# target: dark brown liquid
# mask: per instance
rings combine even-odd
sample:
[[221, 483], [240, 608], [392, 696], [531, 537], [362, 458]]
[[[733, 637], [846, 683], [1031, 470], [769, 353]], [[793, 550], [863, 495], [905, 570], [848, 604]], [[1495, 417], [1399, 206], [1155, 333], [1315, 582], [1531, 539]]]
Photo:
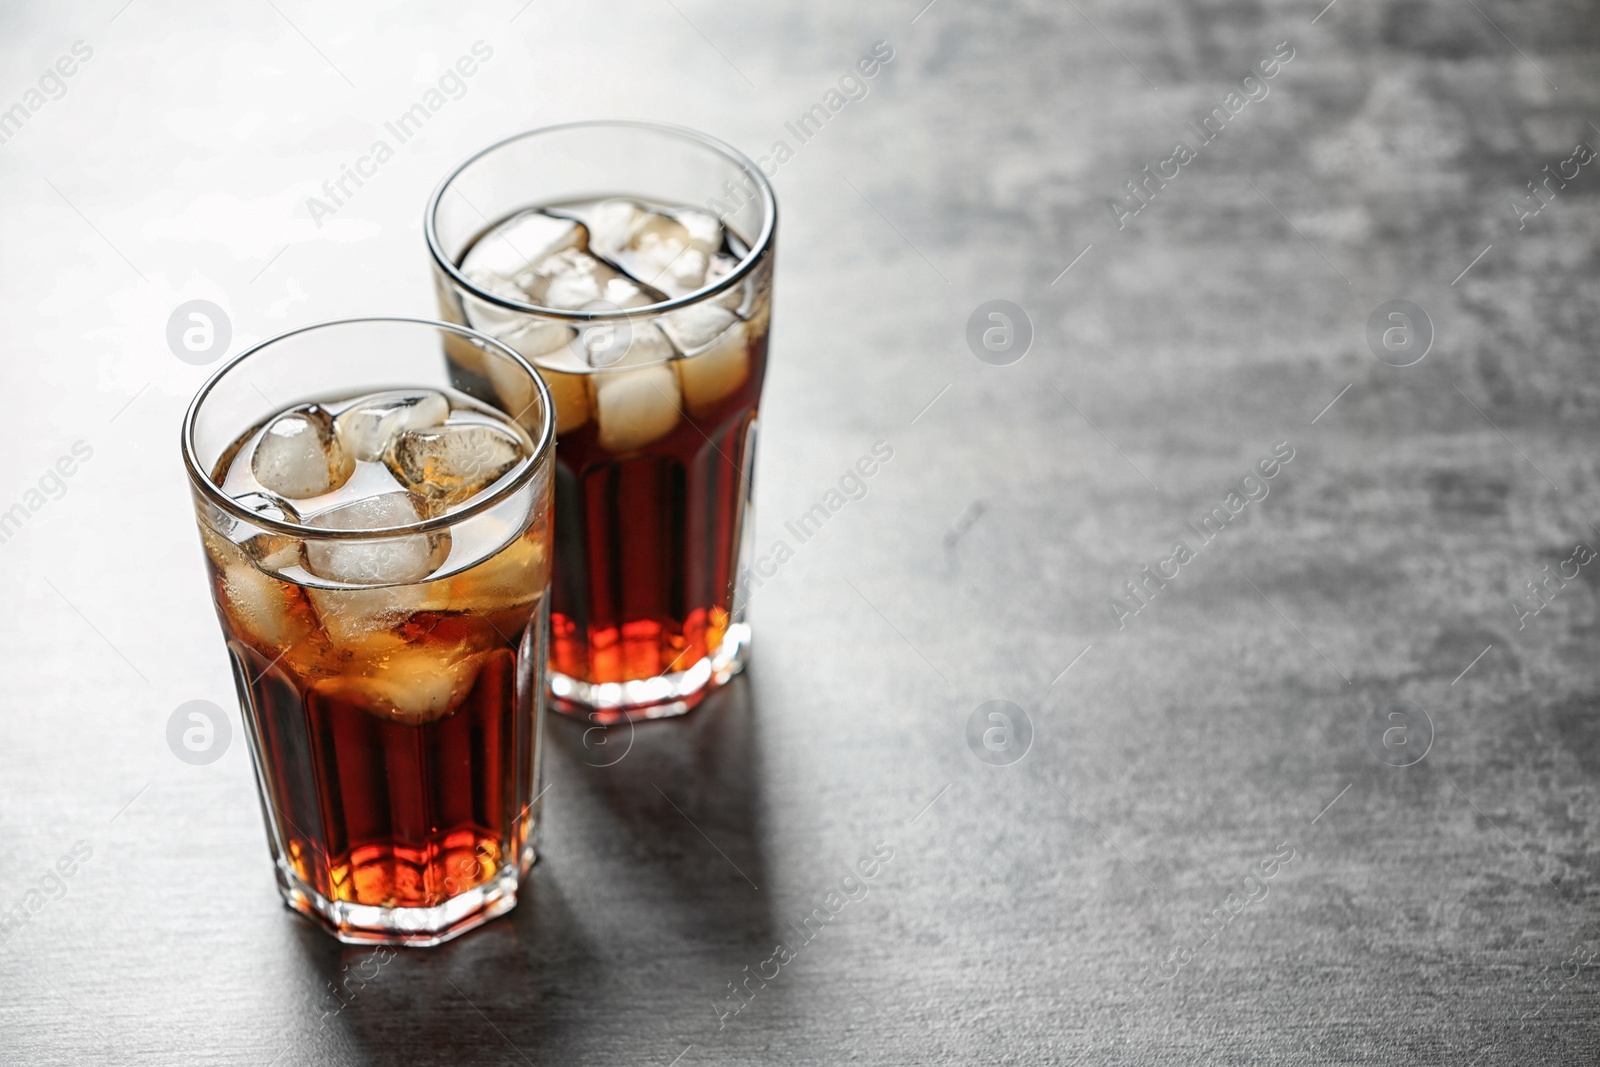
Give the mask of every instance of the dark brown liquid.
[[552, 611], [552, 669], [585, 682], [600, 683], [642, 679], [690, 667], [719, 647], [730, 623], [744, 503], [744, 476], [753, 457], [747, 455], [765, 364], [765, 334], [750, 338], [750, 372], [740, 388], [697, 417], [683, 411], [679, 424], [663, 438], [634, 453], [616, 457], [600, 446], [595, 420], [558, 437], [556, 457], [556, 567]]
[[[519, 863], [528, 838], [535, 754], [535, 680], [542, 649], [540, 596], [549, 577], [548, 506], [534, 526], [490, 559], [449, 578], [424, 584], [427, 605], [389, 626], [361, 632], [326, 624], [306, 589], [249, 567], [240, 549], [204, 530], [221, 622], [226, 634], [279, 855], [299, 879], [329, 900], [384, 907], [432, 907], [487, 880], [508, 862]], [[320, 607], [327, 613], [340, 591], [320, 591]]]
[[[719, 346], [740, 343], [730, 336], [640, 372], [623, 365], [587, 373], [570, 356], [530, 356], [551, 389], [557, 414], [555, 574], [551, 614], [551, 670], [588, 685], [635, 681], [688, 670], [717, 652], [735, 621], [734, 595], [756, 418], [766, 361], [771, 271], [769, 260], [755, 266], [740, 285], [703, 302], [729, 311], [739, 306], [744, 352]], [[477, 370], [471, 351], [451, 356], [454, 388], [485, 401], [496, 400], [495, 384]], [[656, 437], [666, 392], [634, 374], [655, 375], [665, 367], [680, 386], [675, 424]], [[473, 325], [474, 311], [457, 293], [441, 292], [444, 317]], [[748, 244], [726, 228], [718, 255], [723, 265], [746, 258]], [[586, 218], [598, 200], [556, 205], [558, 217]], [[502, 312], [475, 324], [489, 332], [512, 335]], [[608, 412], [601, 392], [617, 387], [621, 397]], [[630, 385], [652, 403], [627, 404]], [[519, 397], [497, 398], [506, 410], [520, 410]], [[626, 275], [628, 264], [614, 259], [610, 266]], [[702, 695], [691, 694], [681, 702], [689, 707]], [[672, 205], [652, 204], [651, 208], [672, 213]], [[474, 240], [481, 240], [499, 227], [490, 226]], [[598, 721], [617, 717], [608, 709]]]
[[272, 802], [276, 805], [287, 860], [302, 880], [330, 899], [384, 907], [433, 906], [491, 877], [503, 860], [503, 829], [516, 812], [514, 781], [528, 781], [530, 768], [513, 766], [532, 751], [526, 736], [532, 717], [518, 714], [514, 699], [516, 660], [508, 650], [489, 656], [462, 707], [439, 721], [416, 725], [387, 721], [348, 701], [300, 693], [291, 679], [240, 642], [229, 642], [239, 673], [258, 680], [249, 685]]

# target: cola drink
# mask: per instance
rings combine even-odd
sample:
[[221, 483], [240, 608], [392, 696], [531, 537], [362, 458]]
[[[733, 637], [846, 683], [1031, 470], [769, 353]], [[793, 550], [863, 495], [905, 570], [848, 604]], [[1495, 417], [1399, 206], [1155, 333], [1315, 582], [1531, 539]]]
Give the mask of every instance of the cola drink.
[[[348, 940], [432, 944], [510, 908], [518, 880], [532, 861], [547, 601], [553, 547], [548, 453], [525, 428], [527, 412], [508, 413], [440, 383], [300, 401], [245, 427], [216, 456], [197, 502], [207, 567], [245, 718], [273, 850], [286, 900]], [[502, 350], [480, 349], [505, 364], [502, 377], [520, 369]]]
[[[751, 645], [739, 577], [752, 532], [752, 491], [759, 402], [767, 361], [776, 224], [776, 202], [760, 168], [728, 146], [690, 130], [647, 122], [578, 122], [515, 135], [468, 158], [436, 189], [424, 221], [444, 318], [492, 336], [525, 356], [549, 386], [556, 412], [556, 543], [549, 676], [553, 707], [601, 724], [683, 713], [743, 668]], [[463, 350], [452, 364], [452, 382], [463, 392], [515, 410], [517, 398]]]
[[[447, 293], [444, 309], [511, 346], [533, 363], [550, 388], [556, 406], [557, 552], [553, 597], [550, 676], [557, 707], [602, 723], [683, 712], [742, 666], [750, 638], [736, 590], [740, 549], [747, 530], [758, 404], [765, 370], [771, 294], [768, 264], [722, 290], [691, 296], [735, 274], [751, 255], [743, 236], [702, 208], [631, 198], [604, 198], [524, 208], [486, 228], [465, 247], [457, 267], [470, 284], [493, 295], [592, 317], [566, 320], [502, 307], [467, 294]], [[458, 387], [475, 395], [497, 395], [494, 384], [464, 361], [453, 369]]]

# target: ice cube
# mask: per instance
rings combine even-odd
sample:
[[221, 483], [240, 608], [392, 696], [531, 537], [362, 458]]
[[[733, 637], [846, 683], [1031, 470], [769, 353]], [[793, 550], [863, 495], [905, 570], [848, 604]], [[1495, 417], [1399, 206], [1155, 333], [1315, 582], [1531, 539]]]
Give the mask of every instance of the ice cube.
[[532, 362], [545, 353], [562, 348], [573, 338], [575, 330], [561, 323], [529, 317], [515, 328], [496, 338]]
[[[719, 403], [739, 390], [749, 377], [750, 363], [746, 324], [728, 313], [732, 323], [708, 343], [675, 363], [681, 383], [685, 404], [691, 414], [703, 418]], [[708, 304], [703, 311], [726, 311]]]
[[599, 443], [607, 451], [618, 454], [635, 450], [662, 438], [678, 424], [680, 397], [678, 382], [670, 365], [655, 365], [631, 370], [607, 371], [594, 375], [592, 383], [594, 391]]
[[408, 725], [421, 725], [444, 717], [457, 709], [473, 688], [484, 659], [484, 652], [469, 648], [440, 649], [406, 642], [396, 636], [382, 635], [366, 642], [360, 657], [340, 674], [317, 681], [312, 688], [320, 695], [359, 706], [374, 715]]
[[379, 462], [398, 435], [405, 430], [427, 428], [444, 422], [449, 416], [449, 402], [443, 394], [432, 391], [388, 391], [367, 396], [357, 401], [338, 415], [334, 425], [341, 443], [357, 460]]
[[[619, 276], [607, 280], [604, 289], [604, 296], [598, 303], [605, 306], [604, 310], [621, 309], [639, 307], [658, 302], [664, 298], [664, 294], [648, 292], [630, 279]], [[582, 310], [590, 310], [593, 305], [586, 305]]]
[[400, 482], [424, 499], [436, 511], [467, 501], [517, 465], [526, 454], [522, 439], [506, 428], [486, 423], [451, 423], [429, 429], [407, 431], [400, 436], [386, 459], [390, 470]]
[[620, 273], [587, 252], [575, 249], [568, 249], [538, 262], [523, 275], [529, 300], [536, 305], [563, 310], [575, 310], [595, 301], [607, 299], [608, 284], [614, 280], [625, 280]]
[[537, 527], [511, 541], [483, 561], [446, 579], [451, 602], [457, 605], [468, 605], [473, 613], [484, 615], [523, 607], [534, 601], [548, 586], [550, 579], [550, 563], [547, 548], [548, 531]]
[[[355, 585], [396, 585], [419, 582], [438, 568], [449, 554], [449, 534], [443, 532], [428, 534], [405, 534], [350, 541], [306, 539], [306, 566], [311, 573], [324, 579]], [[427, 515], [427, 504], [412, 494], [397, 490], [329, 508], [307, 518], [306, 526], [336, 530], [376, 530], [407, 525], [421, 521]], [[418, 430], [409, 432], [401, 438], [402, 442]]]
[[661, 328], [686, 358], [676, 363], [686, 406], [692, 415], [701, 416], [741, 387], [749, 376], [749, 356], [745, 324], [726, 308], [713, 304], [700, 304], [660, 317]]
[[641, 279], [669, 294], [675, 296], [691, 292], [703, 285], [708, 264], [706, 253], [689, 245], [674, 232], [664, 232], [649, 229], [635, 240], [626, 264], [632, 271], [636, 271]]
[[522, 287], [521, 276], [532, 266], [564, 250], [587, 248], [587, 230], [581, 223], [571, 219], [555, 217], [533, 210], [512, 217], [484, 235], [467, 253], [461, 264], [462, 272], [475, 271], [504, 279]]
[[[576, 332], [566, 326], [545, 322], [532, 322], [524, 329], [501, 339], [534, 364], [547, 386], [554, 401], [557, 433], [564, 433], [583, 425], [590, 415], [584, 362], [568, 345], [576, 339]], [[500, 360], [489, 361], [488, 373], [502, 407], [532, 435], [538, 437], [540, 413], [533, 403], [534, 386], [521, 371]]]
[[220, 578], [219, 608], [236, 634], [270, 657], [275, 658], [302, 641], [313, 631], [314, 623], [297, 586], [264, 573], [254, 565], [244, 548], [203, 525], [201, 530], [204, 546]]
[[354, 461], [338, 442], [332, 415], [319, 405], [309, 404], [294, 408], [278, 416], [264, 429], [251, 457], [251, 470], [260, 485], [281, 497], [301, 499], [322, 495], [340, 487], [348, 480], [354, 469]]
[[710, 255], [723, 245], [723, 229], [717, 217], [707, 212], [692, 208], [677, 208], [671, 214], [688, 234], [691, 244]]
[[367, 647], [375, 636], [385, 635], [406, 623], [415, 613], [426, 610], [442, 610], [448, 606], [444, 580], [412, 584], [359, 588], [328, 589], [308, 586], [305, 591], [325, 631], [335, 644], [342, 648]]
[[696, 304], [681, 310], [663, 315], [659, 318], [660, 328], [678, 349], [686, 355], [694, 354], [709, 345], [738, 320], [732, 311], [714, 304]]
[[298, 524], [300, 520], [297, 510], [286, 500], [265, 492], [252, 492], [233, 498], [235, 503], [258, 515], [280, 522]]
[[659, 327], [653, 321], [625, 321], [592, 324], [583, 328], [571, 346], [573, 353], [591, 368], [617, 368], [648, 365], [666, 361], [676, 353]]
[[613, 253], [626, 245], [631, 237], [635, 223], [645, 211], [644, 207], [635, 201], [623, 199], [612, 199], [600, 203], [591, 210], [588, 217], [592, 247], [602, 250], [606, 254]]
[[704, 285], [711, 258], [722, 245], [722, 228], [715, 216], [695, 209], [678, 209], [668, 213], [652, 210], [628, 201], [608, 201], [594, 210], [593, 250], [614, 262], [639, 281], [670, 296], [680, 296]]
[[[501, 307], [468, 295], [463, 295], [462, 301], [468, 326], [495, 337], [516, 328], [528, 320], [526, 314]], [[501, 276], [478, 270], [465, 270], [464, 275], [480, 289], [507, 300], [518, 303], [529, 303], [529, 295], [512, 281]], [[469, 369], [480, 371], [482, 357], [478, 356]]]
[[[234, 536], [254, 561], [267, 570], [278, 571], [301, 563], [301, 543], [298, 539], [279, 533], [260, 531], [240, 538], [237, 532]], [[281, 522], [298, 524], [300, 520], [298, 513], [289, 502], [268, 493], [256, 492], [235, 497], [234, 501], [256, 514]]]
[[[738, 258], [721, 253], [711, 256], [711, 261], [706, 273], [705, 284], [710, 285], [731, 273], [740, 264]], [[745, 311], [746, 297], [749, 285], [748, 281], [735, 285], [714, 299], [717, 304], [737, 314], [741, 314]]]

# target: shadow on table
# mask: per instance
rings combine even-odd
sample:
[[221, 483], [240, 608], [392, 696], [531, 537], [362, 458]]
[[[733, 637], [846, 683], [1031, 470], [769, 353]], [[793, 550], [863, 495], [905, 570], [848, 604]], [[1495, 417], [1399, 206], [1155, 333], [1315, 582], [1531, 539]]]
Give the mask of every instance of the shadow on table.
[[651, 878], [650, 899], [641, 901], [652, 912], [677, 903], [709, 920], [711, 928], [721, 930], [734, 921], [769, 923], [758, 770], [757, 720], [747, 677], [741, 675], [710, 697], [696, 711], [676, 719], [599, 729], [556, 715], [548, 730], [547, 774], [552, 784], [546, 804], [556, 812], [563, 846], [575, 831], [583, 836], [581, 853], [585, 859], [621, 865], [616, 874]]
[[[684, 717], [629, 727], [611, 728], [604, 741], [582, 723], [552, 714], [547, 728], [545, 824], [540, 837], [540, 859], [522, 887], [513, 913], [438, 949], [389, 952], [342, 947], [306, 925], [301, 938], [317, 1008], [279, 1066], [330, 1059], [418, 1064], [463, 1062], [464, 1050], [478, 1050], [484, 1062], [534, 1062], [619, 1052], [667, 1063], [687, 1042], [705, 1043], [718, 1028], [711, 1004], [745, 968], [768, 956], [777, 937], [768, 894], [754, 713], [748, 681], [740, 676]], [[375, 973], [353, 996], [337, 998], [332, 987]]]

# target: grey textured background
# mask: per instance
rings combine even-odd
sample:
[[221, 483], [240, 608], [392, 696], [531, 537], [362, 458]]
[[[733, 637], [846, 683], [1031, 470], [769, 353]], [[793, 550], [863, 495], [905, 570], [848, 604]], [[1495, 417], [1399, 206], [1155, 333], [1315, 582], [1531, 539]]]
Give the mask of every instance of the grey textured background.
[[[1521, 230], [1508, 202], [1600, 128], [1600, 20], [1588, 2], [1010, 2], [714, 4], [710, 2], [391, 4], [97, 2], [9, 4], [0, 20], [0, 110], [80, 39], [94, 55], [0, 150], [5, 509], [80, 439], [94, 454], [0, 549], [7, 600], [0, 724], [0, 910], [17, 906], [77, 839], [94, 855], [0, 951], [0, 1061], [22, 1064], [1595, 1063], [1600, 1046], [1600, 739], [1596, 564], [1520, 630], [1511, 599], [1596, 532], [1597, 169], [1592, 163]], [[514, 915], [436, 951], [403, 953], [343, 1000], [330, 987], [372, 954], [336, 945], [278, 905], [243, 744], [206, 767], [180, 763], [165, 746], [166, 719], [185, 700], [233, 701], [175, 445], [182, 407], [206, 374], [166, 350], [166, 318], [185, 299], [213, 299], [233, 320], [233, 350], [307, 320], [431, 308], [419, 219], [425, 195], [451, 163], [501, 134], [549, 122], [620, 114], [687, 123], [760, 154], [880, 39], [894, 60], [775, 176], [784, 213], [758, 491], [763, 549], [880, 438], [895, 456], [755, 597], [756, 655], [750, 674], [690, 719], [638, 728], [626, 759], [601, 770], [570, 723], [552, 725], [542, 858]], [[1109, 601], [1279, 441], [1296, 450], [1271, 489], [1120, 630]], [[1284, 40], [1296, 57], [1226, 131], [1119, 232], [1105, 203]], [[335, 217], [315, 226], [305, 203], [479, 39], [495, 56]], [[721, 1030], [712, 1006], [879, 841], [896, 850], [880, 878]], [[1012, 699], [1031, 716], [1033, 748], [1013, 766], [985, 766], [964, 743], [968, 715], [989, 699]], [[1367, 350], [1367, 316], [1391, 298], [1420, 304], [1437, 332], [1426, 360], [1395, 369]], [[1036, 339], [1016, 365], [984, 365], [963, 340], [969, 313], [995, 297], [1024, 306]], [[1425, 707], [1437, 734], [1422, 763], [1388, 767], [1366, 746], [1368, 716], [1394, 698]], [[1282, 842], [1296, 855], [1213, 941], [1194, 930]]]

